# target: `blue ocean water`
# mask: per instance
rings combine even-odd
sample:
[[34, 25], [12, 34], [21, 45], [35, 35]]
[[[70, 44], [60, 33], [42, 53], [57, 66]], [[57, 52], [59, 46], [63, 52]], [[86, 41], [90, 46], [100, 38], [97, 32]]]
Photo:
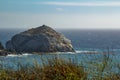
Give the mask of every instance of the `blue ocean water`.
[[[93, 48], [97, 49], [104, 48], [108, 48], [108, 47], [116, 49], [120, 49], [120, 30], [93, 30], [77, 29], [69, 29], [61, 30], [63, 29], [59, 30], [59, 28], [57, 31], [63, 34], [72, 41], [72, 43], [74, 47], [75, 48], [79, 48], [77, 49], [81, 48], [82, 49], [87, 48], [91, 49], [89, 48], [95, 49]], [[6, 41], [10, 40], [11, 37], [16, 34], [20, 32], [25, 31], [25, 29], [0, 29], [0, 40], [3, 44], [4, 46], [6, 42]]]
[[[42, 64], [41, 56], [45, 59], [49, 57], [50, 58], [57, 55], [58, 58], [70, 59], [75, 63], [84, 63], [89, 61], [93, 61], [101, 62], [103, 59], [103, 55], [107, 53], [111, 53], [109, 55], [110, 59], [112, 59], [113, 65], [114, 66], [114, 64], [120, 64], [120, 34], [120, 30], [82, 30], [84, 29], [78, 30], [74, 30], [68, 29], [66, 30], [56, 30], [59, 32], [63, 34], [68, 38], [70, 39], [73, 45], [76, 52], [71, 53], [71, 52], [60, 53], [60, 52], [56, 54], [50, 53], [52, 54], [47, 54], [41, 55], [26, 53], [23, 55], [9, 55], [5, 57], [0, 57], [0, 63], [4, 65], [1, 66], [4, 68], [8, 67], [7, 68], [13, 69], [17, 68], [17, 65], [20, 61], [23, 65], [27, 64], [28, 66], [28, 64], [32, 65], [36, 59], [39, 63], [40, 64]], [[6, 41], [10, 40], [12, 36], [16, 34], [25, 30], [26, 29], [0, 29], [0, 40], [5, 47], [5, 45]], [[114, 70], [114, 71], [119, 72], [120, 72], [120, 70], [119, 69], [114, 67]], [[100, 53], [98, 54], [87, 54], [88, 52], [91, 53]]]
[[120, 37], [119, 33], [120, 35], [120, 30], [111, 30], [113, 29], [109, 30], [111, 29], [107, 30], [101, 30], [103, 29], [99, 30], [94, 30], [96, 29], [90, 30], [84, 30], [86, 29], [82, 30], [84, 29], [81, 30], [77, 29], [79, 30], [74, 29], [76, 30], [61, 30], [61, 34], [62, 33], [68, 37], [68, 38], [72, 40], [73, 46], [76, 48], [105, 48], [109, 47], [111, 48], [120, 49]]

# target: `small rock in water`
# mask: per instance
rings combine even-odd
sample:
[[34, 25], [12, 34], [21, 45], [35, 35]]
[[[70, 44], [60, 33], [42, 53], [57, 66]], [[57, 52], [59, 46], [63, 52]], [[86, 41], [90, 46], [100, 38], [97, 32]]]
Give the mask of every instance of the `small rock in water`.
[[4, 48], [1, 42], [0, 43], [0, 50], [3, 50]]

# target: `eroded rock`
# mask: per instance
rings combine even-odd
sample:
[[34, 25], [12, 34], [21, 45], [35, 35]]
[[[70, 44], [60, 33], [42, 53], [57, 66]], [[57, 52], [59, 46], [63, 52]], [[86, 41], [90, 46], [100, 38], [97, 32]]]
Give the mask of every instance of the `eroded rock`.
[[21, 34], [15, 34], [17, 35], [13, 36], [11, 40], [6, 43], [6, 48], [11, 51], [22, 52], [74, 52], [74, 50], [72, 46], [71, 41], [68, 39], [63, 35], [57, 32], [51, 28], [45, 25], [35, 28], [30, 29], [26, 31], [19, 33]]

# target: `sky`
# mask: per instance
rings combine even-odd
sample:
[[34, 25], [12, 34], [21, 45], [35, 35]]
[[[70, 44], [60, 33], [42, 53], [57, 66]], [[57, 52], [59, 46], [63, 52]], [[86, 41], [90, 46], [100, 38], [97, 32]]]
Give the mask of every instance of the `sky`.
[[0, 28], [31, 28], [40, 26], [44, 24], [50, 26], [54, 28], [58, 28], [69, 29], [67, 28], [76, 29], [98, 29], [120, 29], [120, 0], [0, 0]]

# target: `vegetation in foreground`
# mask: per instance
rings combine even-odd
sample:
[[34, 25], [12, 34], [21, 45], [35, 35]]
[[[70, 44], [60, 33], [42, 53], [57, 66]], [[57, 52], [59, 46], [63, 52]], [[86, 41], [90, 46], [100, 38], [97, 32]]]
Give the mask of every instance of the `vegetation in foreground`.
[[[43, 60], [43, 65], [39, 65], [36, 60], [33, 66], [27, 65], [29, 66], [23, 66], [19, 64], [18, 67], [20, 68], [16, 70], [12, 70], [0, 69], [0, 80], [120, 80], [120, 74], [118, 73], [113, 73], [108, 65], [109, 63], [110, 65], [111, 60], [108, 58], [110, 57], [104, 56], [104, 58], [102, 62], [100, 63], [87, 63], [90, 64], [89, 68], [84, 67], [82, 64], [76, 64], [71, 61], [73, 60], [66, 60], [55, 57], [51, 59], [49, 59], [48, 58], [47, 63], [46, 65], [46, 61]], [[108, 71], [107, 73], [104, 73], [105, 69], [106, 71], [106, 66]], [[116, 65], [119, 69], [120, 69], [120, 65]]]

